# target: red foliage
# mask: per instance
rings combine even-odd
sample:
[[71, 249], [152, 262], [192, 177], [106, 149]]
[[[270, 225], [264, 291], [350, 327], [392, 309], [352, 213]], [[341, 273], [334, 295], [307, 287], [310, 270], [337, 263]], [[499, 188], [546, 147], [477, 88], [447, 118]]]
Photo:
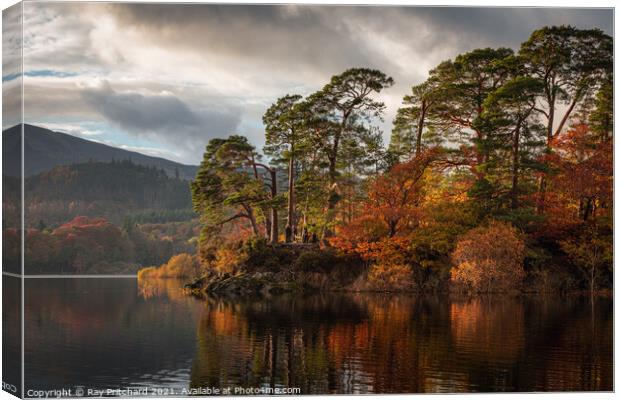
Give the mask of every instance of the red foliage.
[[330, 238], [330, 244], [344, 251], [357, 253], [366, 259], [377, 259], [383, 251], [393, 253], [394, 247], [398, 248], [396, 252], [401, 251], [404, 247], [406, 241], [402, 238], [418, 225], [422, 216], [423, 178], [428, 167], [436, 158], [436, 150], [429, 150], [418, 155], [407, 162], [395, 165], [390, 170], [371, 181], [369, 185], [368, 198], [363, 206], [365, 213], [350, 223], [339, 228], [337, 237]]
[[101, 227], [107, 225], [112, 225], [108, 221], [103, 218], [81, 216], [77, 216], [70, 221], [64, 224], [57, 228], [54, 232], [69, 229], [76, 228], [80, 228]]
[[596, 217], [601, 209], [610, 209], [613, 197], [613, 149], [611, 141], [601, 141], [594, 135], [586, 124], [579, 124], [557, 137], [552, 144], [553, 153], [546, 157], [553, 173], [550, 177], [547, 191], [545, 197], [544, 209], [548, 222], [546, 229], [557, 233], [562, 230]]
[[[91, 218], [83, 216], [78, 216], [53, 231], [51, 235], [45, 236], [39, 231], [34, 230], [28, 232], [26, 254], [28, 265], [34, 265], [39, 262], [43, 264], [47, 260], [64, 255], [65, 259], [60, 261], [69, 263], [75, 272], [82, 272], [89, 266], [101, 261], [117, 260], [130, 253], [131, 245], [123, 235], [121, 229], [102, 218]], [[43, 243], [43, 239], [50, 242], [46, 247]]]

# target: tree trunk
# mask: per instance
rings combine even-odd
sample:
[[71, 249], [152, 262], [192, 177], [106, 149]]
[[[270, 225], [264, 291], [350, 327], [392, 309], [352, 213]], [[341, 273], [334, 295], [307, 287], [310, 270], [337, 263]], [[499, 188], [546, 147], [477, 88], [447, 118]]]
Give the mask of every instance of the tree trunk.
[[[264, 237], [268, 240], [270, 240], [270, 232], [269, 232], [271, 224], [271, 218], [267, 213], [267, 208], [263, 207], [262, 211], [266, 215], [265, 222], [265, 233]], [[262, 180], [259, 176], [257, 165], [254, 154], [253, 153], [250, 157], [250, 163], [253, 170], [254, 178], [258, 181], [262, 181]], [[266, 169], [267, 168], [263, 166], [263, 168], [265, 168]]]
[[587, 221], [592, 214], [593, 203], [592, 198], [589, 197], [585, 199], [585, 202], [583, 206], [583, 221]]
[[294, 241], [295, 223], [295, 210], [294, 187], [294, 142], [291, 142], [290, 151], [289, 161], [288, 176], [288, 182], [289, 186], [288, 191], [288, 210], [287, 231], [291, 234], [286, 236], [286, 243]]
[[421, 146], [423, 129], [425, 120], [426, 108], [427, 108], [426, 101], [422, 101], [420, 115], [417, 128], [416, 145], [416, 150], [415, 155], [417, 156], [420, 154], [421, 150]]
[[265, 215], [265, 221], [264, 225], [265, 227], [264, 232], [264, 236], [267, 241], [271, 241], [271, 232], [270, 232], [272, 224], [271, 223], [271, 209], [267, 208], [266, 207], [263, 211]]
[[[273, 244], [277, 243], [279, 234], [278, 229], [278, 211], [276, 207], [272, 205], [271, 210], [270, 242]], [[269, 171], [271, 178], [271, 199], [273, 200], [277, 195], [277, 172], [275, 168], [273, 168]]]
[[516, 209], [518, 205], [518, 185], [519, 163], [519, 152], [520, 130], [520, 126], [521, 122], [519, 121], [515, 131], [513, 139], [512, 153], [512, 176], [511, 199], [511, 205], [512, 209]]
[[548, 95], [547, 101], [549, 109], [548, 114], [547, 129], [547, 147], [549, 148], [551, 144], [553, 137], [553, 126], [555, 114], [555, 95]]
[[260, 230], [253, 211], [251, 207], [247, 206], [243, 206], [246, 210], [249, 221], [250, 219], [253, 234], [257, 237], [260, 236]]
[[334, 235], [329, 225], [334, 219], [334, 214], [337, 202], [336, 192], [335, 188], [336, 174], [336, 158], [331, 156], [329, 158], [329, 188], [328, 192], [327, 213], [326, 218], [328, 226], [324, 232], [324, 237], [330, 237]]
[[575, 97], [571, 103], [568, 109], [565, 113], [558, 127], [553, 135], [554, 137], [559, 135], [562, 131], [563, 127], [568, 119], [579, 99], [581, 96], [580, 92], [579, 92], [575, 94]]
[[331, 150], [331, 154], [328, 156], [329, 162], [329, 191], [327, 217], [327, 227], [324, 232], [324, 237], [330, 237], [334, 235], [329, 225], [334, 220], [334, 211], [337, 203], [336, 192], [335, 194], [337, 156], [340, 138], [346, 130], [346, 125], [349, 115], [348, 113], [344, 113], [340, 129], [336, 134], [334, 138], [334, 142]]
[[389, 221], [388, 225], [389, 227], [389, 238], [395, 237], [397, 230], [398, 221]]
[[[555, 115], [555, 92], [552, 86], [551, 90], [547, 90], [547, 102], [549, 110], [548, 113], [548, 118], [546, 130], [547, 135], [546, 152], [548, 154], [550, 154], [553, 137], [553, 126]], [[538, 198], [537, 211], [540, 215], [544, 210], [546, 198], [546, 191], [547, 183], [545, 174], [542, 174], [539, 180], [538, 189]]]

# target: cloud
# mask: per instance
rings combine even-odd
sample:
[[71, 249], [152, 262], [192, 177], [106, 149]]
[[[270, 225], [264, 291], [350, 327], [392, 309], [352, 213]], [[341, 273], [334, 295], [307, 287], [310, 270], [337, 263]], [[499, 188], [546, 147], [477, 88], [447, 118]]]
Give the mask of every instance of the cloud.
[[3, 28], [2, 35], [2, 61], [3, 77], [6, 76], [18, 74], [21, 72], [21, 50], [22, 46], [21, 27], [21, 4], [17, 4], [4, 10], [2, 14], [2, 24]]
[[21, 26], [20, 22], [21, 10], [21, 5], [19, 4], [8, 8], [3, 11], [2, 18], [3, 31], [2, 34], [2, 93], [3, 129], [6, 129], [17, 124], [22, 121], [21, 73]]
[[69, 134], [75, 136], [81, 136], [93, 140], [93, 137], [102, 135], [104, 132], [100, 130], [96, 129], [89, 129], [87, 126], [79, 124], [57, 123], [41, 122], [35, 121], [31, 124], [46, 128], [50, 130]]
[[203, 147], [210, 138], [217, 137], [226, 137], [234, 132], [240, 122], [239, 112], [232, 107], [225, 108], [221, 110], [209, 109], [196, 110], [169, 92], [157, 93], [141, 93], [134, 91], [117, 91], [107, 82], [103, 82], [99, 87], [83, 89], [82, 95], [85, 101], [89, 105], [111, 123], [129, 133], [170, 144], [189, 150]]
[[[394, 78], [397, 84], [378, 96], [388, 107], [382, 126], [387, 143], [392, 119], [402, 99], [412, 86], [424, 80], [429, 70], [442, 61], [478, 47], [518, 47], [533, 30], [545, 25], [572, 24], [582, 28], [598, 27], [612, 35], [613, 13], [612, 9], [427, 7], [376, 6], [251, 5], [112, 3], [38, 3], [25, 3], [25, 94], [26, 116], [42, 120], [105, 121], [132, 138], [141, 138], [194, 160], [199, 159], [202, 147], [209, 138], [233, 133], [246, 134], [259, 149], [263, 142], [261, 115], [268, 106], [280, 96], [295, 93], [306, 95], [320, 88], [334, 75], [352, 67], [378, 68]], [[104, 80], [108, 85], [95, 85]]]

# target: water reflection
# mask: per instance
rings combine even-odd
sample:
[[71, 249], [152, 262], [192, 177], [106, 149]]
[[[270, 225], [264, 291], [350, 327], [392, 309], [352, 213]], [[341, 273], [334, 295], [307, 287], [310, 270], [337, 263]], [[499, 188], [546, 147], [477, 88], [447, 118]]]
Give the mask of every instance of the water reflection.
[[306, 296], [284, 296], [268, 299], [194, 298], [183, 294], [179, 282], [169, 280], [142, 282], [115, 279], [101, 280], [74, 279], [28, 282], [26, 298], [27, 387], [56, 387], [77, 383], [97, 387], [117, 387], [130, 384], [200, 388], [209, 387], [299, 387], [303, 393], [403, 393], [426, 392], [612, 390], [612, 300], [600, 299], [592, 306], [588, 300], [548, 298], [523, 299], [422, 297], [357, 294], [322, 294]]
[[549, 306], [550, 299], [540, 300], [479, 298], [448, 301], [432, 298], [355, 295], [317, 296], [303, 298], [287, 297], [271, 301], [233, 302], [220, 299], [208, 300], [198, 328], [198, 346], [192, 369], [192, 386], [300, 387], [303, 393], [388, 393], [421, 392], [572, 390], [612, 390], [612, 348], [610, 302], [601, 299], [593, 310], [602, 314], [592, 316], [588, 302], [576, 300]]

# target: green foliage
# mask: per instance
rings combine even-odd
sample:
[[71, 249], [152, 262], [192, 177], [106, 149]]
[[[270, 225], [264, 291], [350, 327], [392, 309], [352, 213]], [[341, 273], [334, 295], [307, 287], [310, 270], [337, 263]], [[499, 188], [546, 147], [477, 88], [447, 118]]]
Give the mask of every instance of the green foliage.
[[441, 130], [442, 124], [439, 116], [434, 109], [441, 104], [442, 90], [441, 81], [436, 76], [432, 76], [421, 84], [412, 87], [410, 95], [403, 96], [403, 107], [399, 108], [393, 123], [393, 128], [388, 151], [400, 161], [406, 161], [425, 147], [423, 140], [433, 142], [433, 145], [438, 145], [444, 140], [436, 133]]
[[165, 214], [177, 210], [188, 210], [191, 206], [191, 199], [187, 182], [179, 179], [169, 178], [163, 170], [135, 164], [129, 161], [107, 163], [93, 162], [58, 167], [38, 175], [26, 178], [25, 183], [25, 209], [26, 225], [34, 227], [43, 221], [46, 226], [57, 226], [77, 216], [102, 217], [116, 224], [121, 224], [126, 216], [150, 212]]
[[593, 131], [597, 133], [606, 139], [611, 137], [613, 130], [613, 80], [610, 78], [604, 81], [595, 97], [594, 104], [594, 109], [590, 115], [590, 120]]
[[195, 180], [191, 182], [191, 189], [194, 211], [200, 215], [203, 223], [212, 228], [216, 228], [238, 219], [245, 219], [250, 221], [253, 234], [257, 236], [261, 234], [259, 226], [259, 218], [264, 218], [264, 210], [260, 207], [265, 205], [265, 201], [272, 199], [266, 189], [262, 176], [259, 176], [256, 167], [257, 154], [245, 137], [236, 135], [225, 139], [212, 139], [207, 146], [204, 156]]
[[265, 142], [264, 153], [272, 157], [273, 161], [288, 161], [298, 150], [295, 146], [297, 143], [301, 148], [303, 136], [303, 115], [299, 110], [302, 97], [298, 95], [287, 95], [278, 99], [265, 113], [263, 117], [263, 122], [265, 126]]
[[[613, 39], [598, 29], [581, 30], [571, 26], [560, 26], [544, 27], [533, 32], [528, 40], [521, 45], [519, 56], [524, 64], [526, 74], [540, 81], [544, 89], [544, 94], [541, 98], [548, 111], [545, 116], [547, 121], [547, 136], [549, 140], [561, 132], [571, 112], [577, 104], [586, 100], [604, 84], [612, 74], [613, 62]], [[555, 108], [557, 104], [567, 104], [568, 108], [560, 119], [560, 123], [556, 124]]]
[[196, 213], [191, 209], [186, 209], [176, 210], [145, 210], [129, 214], [123, 221], [123, 226], [127, 227], [133, 225], [151, 223], [165, 223], [172, 222], [189, 221], [197, 217]]

